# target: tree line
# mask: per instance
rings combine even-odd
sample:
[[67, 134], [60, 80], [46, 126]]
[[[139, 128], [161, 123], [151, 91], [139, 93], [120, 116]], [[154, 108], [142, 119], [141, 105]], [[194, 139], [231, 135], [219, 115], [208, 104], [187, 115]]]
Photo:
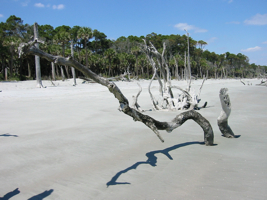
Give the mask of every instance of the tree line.
[[[92, 28], [76, 26], [71, 27], [64, 25], [55, 28], [50, 25], [38, 25], [39, 37], [45, 43], [39, 45], [41, 49], [51, 54], [66, 57], [71, 55], [71, 47], [73, 44], [74, 54], [74, 59], [86, 66], [96, 73], [106, 77], [117, 76], [126, 72], [137, 78], [152, 78], [153, 70], [151, 65], [142, 49], [143, 42], [149, 43], [151, 42], [160, 53], [163, 51], [163, 42], [166, 46], [165, 60], [170, 68], [170, 73], [172, 77], [180, 80], [185, 78], [188, 61], [191, 67], [191, 73], [193, 77], [198, 78], [232, 78], [236, 77], [243, 78], [247, 78], [258, 77], [266, 73], [267, 67], [249, 63], [249, 58], [241, 53], [235, 54], [228, 52], [221, 54], [217, 54], [204, 49], [208, 44], [204, 40], [197, 41], [185, 35], [164, 35], [153, 33], [141, 37], [131, 35], [127, 37], [122, 36], [115, 40], [108, 39], [104, 33]], [[0, 59], [1, 67], [0, 80], [4, 80], [6, 75], [9, 80], [31, 80], [36, 78], [35, 71], [35, 61], [34, 56], [29, 56], [21, 58], [18, 57], [17, 49], [20, 43], [29, 41], [33, 39], [33, 25], [25, 24], [21, 18], [11, 15], [6, 21], [0, 23]], [[51, 63], [46, 60], [41, 58], [41, 72], [43, 80], [51, 78]], [[58, 66], [56, 65], [56, 75], [57, 79], [71, 78], [71, 69], [67, 66]], [[77, 76], [82, 76], [81, 72], [77, 72]], [[156, 63], [158, 61], [154, 58]]]

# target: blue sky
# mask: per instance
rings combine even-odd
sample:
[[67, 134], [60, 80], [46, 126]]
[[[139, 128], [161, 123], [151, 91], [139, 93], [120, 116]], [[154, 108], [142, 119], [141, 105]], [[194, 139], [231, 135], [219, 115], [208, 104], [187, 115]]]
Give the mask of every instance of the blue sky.
[[255, 63], [261, 65], [267, 65], [267, 0], [93, 0], [88, 0], [84, 1], [80, 0], [0, 0], [0, 21], [5, 22], [10, 15], [15, 15], [21, 18], [25, 23], [32, 24], [36, 22], [41, 25], [48, 24], [54, 27], [65, 25], [72, 27], [76, 25], [81, 26], [87, 26], [105, 33], [109, 39], [116, 39], [121, 36], [127, 36], [131, 35], [140, 36], [149, 34], [153, 32], [164, 35], [177, 34], [181, 35], [185, 34], [184, 28], [186, 28], [194, 40], [205, 40], [208, 44], [205, 48], [218, 54], [224, 53], [228, 51], [235, 54], [240, 53], [247, 55], [250, 59], [250, 63]]

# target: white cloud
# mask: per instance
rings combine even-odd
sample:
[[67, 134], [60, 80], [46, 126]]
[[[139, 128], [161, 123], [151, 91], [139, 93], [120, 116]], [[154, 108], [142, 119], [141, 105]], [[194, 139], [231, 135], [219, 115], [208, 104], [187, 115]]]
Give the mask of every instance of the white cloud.
[[252, 25], [267, 25], [267, 14], [260, 15], [262, 14], [256, 14], [256, 15], [247, 20], [244, 21], [245, 24]]
[[247, 52], [252, 52], [261, 50], [262, 48], [258, 46], [254, 47], [245, 49], [243, 49], [240, 51]]
[[26, 1], [21, 3], [21, 5], [25, 7], [26, 5], [27, 7], [30, 2], [30, 0], [26, 0]]
[[52, 7], [53, 9], [57, 9], [60, 10], [65, 8], [65, 5], [61, 4], [57, 5], [53, 5]]
[[226, 24], [240, 24], [240, 22], [238, 21], [233, 21], [229, 22], [226, 22]]
[[218, 39], [217, 37], [213, 37], [209, 39], [208, 39], [207, 43], [209, 44], [214, 42], [214, 41]]
[[233, 1], [234, 0], [229, 0], [228, 3], [232, 3]]
[[179, 23], [175, 25], [174, 26], [174, 27], [180, 30], [184, 31], [186, 29], [188, 31], [192, 30], [196, 33], [201, 32], [206, 32], [209, 30], [199, 28], [194, 26], [195, 25], [190, 25], [186, 23]]
[[264, 42], [263, 43], [263, 44], [267, 44], [267, 41], [266, 41]]
[[45, 5], [41, 3], [35, 3], [34, 5], [35, 7], [39, 7], [40, 8], [45, 7]]
[[3, 14], [0, 14], [0, 17], [3, 17]]

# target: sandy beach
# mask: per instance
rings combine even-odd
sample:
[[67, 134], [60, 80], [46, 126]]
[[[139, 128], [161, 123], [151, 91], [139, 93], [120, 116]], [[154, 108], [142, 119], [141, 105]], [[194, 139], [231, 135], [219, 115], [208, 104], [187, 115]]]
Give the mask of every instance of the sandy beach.
[[[266, 131], [267, 123], [267, 87], [255, 86], [262, 80], [245, 78], [244, 82], [252, 85], [244, 85], [238, 80], [233, 79], [221, 80], [207, 80], [202, 88], [200, 105], [207, 101], [207, 108], [198, 111], [209, 120], [214, 132], [214, 146], [203, 146], [203, 130], [193, 121], [188, 121], [172, 133], [160, 132], [165, 141], [161, 142], [152, 131], [140, 122], [135, 122], [128, 116], [118, 110], [119, 105], [117, 101], [107, 88], [95, 83], [82, 84], [82, 80], [78, 79], [78, 86], [72, 86], [72, 80], [55, 82], [56, 87], [52, 86], [51, 81], [43, 81], [44, 88], [36, 88], [36, 81], [8, 82], [0, 82], [0, 195], [0, 199], [22, 200], [27, 199], [58, 199], [66, 200], [70, 199], [85, 200], [91, 199], [98, 200], [134, 200], [203, 199], [207, 200], [222, 199], [233, 199], [252, 200], [267, 199], [267, 135]], [[232, 105], [232, 111], [228, 123], [238, 138], [230, 139], [221, 136], [217, 123], [217, 118], [221, 111], [219, 96], [219, 90], [224, 87], [229, 89], [229, 94]], [[182, 111], [173, 112], [151, 111], [152, 107], [148, 91], [149, 80], [139, 80], [143, 90], [138, 101], [145, 113], [161, 121], [170, 121]], [[125, 82], [115, 82], [131, 103], [132, 95], [136, 95], [138, 91], [137, 81]], [[192, 87], [197, 91], [203, 80], [192, 81]], [[152, 87], [153, 95], [158, 95], [158, 83], [154, 81]], [[172, 84], [182, 87], [186, 86], [186, 81], [173, 81]]]

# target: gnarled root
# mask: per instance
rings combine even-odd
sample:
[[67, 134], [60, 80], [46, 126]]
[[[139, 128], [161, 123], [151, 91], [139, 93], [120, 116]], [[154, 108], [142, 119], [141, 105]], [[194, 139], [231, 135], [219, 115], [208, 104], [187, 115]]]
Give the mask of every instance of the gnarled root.
[[227, 88], [223, 88], [220, 90], [219, 97], [221, 102], [222, 110], [219, 117], [218, 116], [217, 123], [218, 125], [220, 130], [223, 135], [224, 136], [228, 138], [234, 138], [235, 136], [233, 132], [229, 126], [228, 123], [228, 117], [230, 116], [231, 110], [231, 104], [229, 96], [227, 92], [228, 92], [228, 90]]

